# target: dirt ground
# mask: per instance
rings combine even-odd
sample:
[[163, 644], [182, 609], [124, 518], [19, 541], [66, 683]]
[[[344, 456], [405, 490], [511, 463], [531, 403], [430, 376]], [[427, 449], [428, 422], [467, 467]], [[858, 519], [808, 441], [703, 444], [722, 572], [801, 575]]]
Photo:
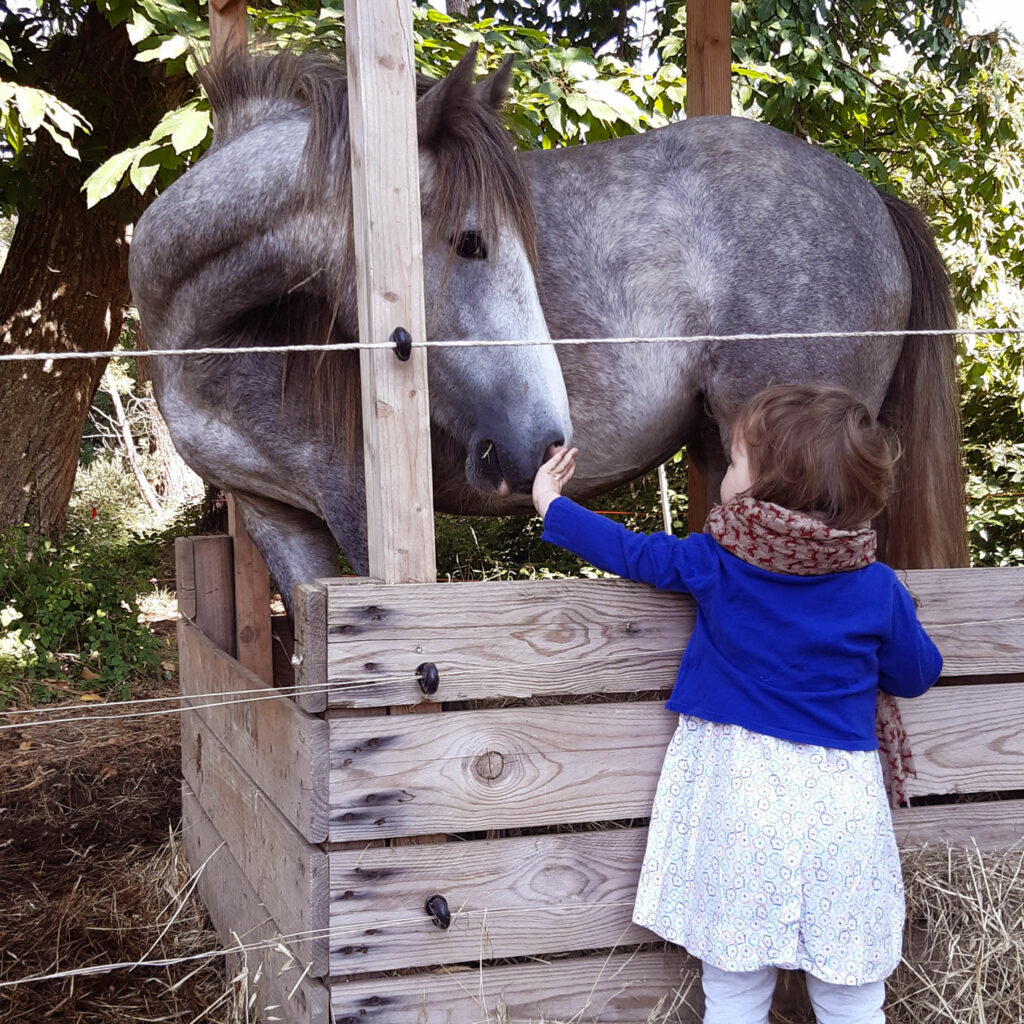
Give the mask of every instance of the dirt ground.
[[[29, 726], [0, 733], [0, 983], [101, 965], [190, 956], [218, 949], [219, 942], [197, 900], [179, 898], [188, 878], [176, 833], [180, 822], [180, 759], [178, 715], [169, 714], [117, 721]], [[53, 1019], [74, 1024], [120, 1024], [139, 1021], [207, 1021], [213, 1024], [233, 1024], [237, 1019], [223, 971], [222, 956], [166, 967], [135, 967], [0, 987], [0, 1019], [6, 1024], [36, 1024]], [[175, 695], [176, 680], [145, 696]], [[102, 713], [103, 704], [90, 704], [89, 713]]]
[[[219, 941], [197, 899], [188, 895], [188, 875], [177, 832], [180, 821], [180, 758], [178, 714], [0, 730], [0, 1020], [5, 1024], [125, 1024], [137, 1022], [247, 1024], [246, 992], [225, 976]], [[909, 926], [908, 957], [889, 981], [888, 1018], [895, 1024], [1022, 1024], [1024, 1020], [1024, 844], [991, 852], [939, 846], [903, 851]], [[178, 684], [176, 677], [139, 697], [175, 697]], [[190, 958], [169, 966], [105, 966]], [[96, 702], [88, 706], [88, 715], [117, 713]], [[792, 1023], [805, 1017], [788, 1010], [775, 1019]], [[26, 979], [63, 972], [68, 976], [36, 981]], [[172, 632], [172, 621], [153, 625]]]

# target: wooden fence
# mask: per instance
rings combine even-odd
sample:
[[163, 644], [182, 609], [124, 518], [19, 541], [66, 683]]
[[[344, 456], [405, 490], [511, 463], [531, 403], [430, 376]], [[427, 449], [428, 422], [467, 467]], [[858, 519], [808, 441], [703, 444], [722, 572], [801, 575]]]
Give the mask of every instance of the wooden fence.
[[[571, 1018], [635, 1024], [680, 984], [693, 983], [693, 998], [669, 1019], [697, 1022], [696, 974], [691, 963], [630, 921], [650, 806], [665, 746], [677, 719], [662, 707], [695, 617], [692, 600], [618, 580], [386, 585], [364, 580], [327, 580], [298, 588], [294, 683], [305, 689], [293, 699], [281, 697], [203, 633], [224, 629], [230, 592], [186, 593], [192, 617], [180, 623], [181, 682], [197, 711], [183, 717], [185, 842], [190, 864], [201, 868], [198, 886], [224, 942], [271, 943], [246, 955], [250, 976], [259, 975], [265, 1020], [355, 1022], [457, 1024], [498, 1019], [499, 1005], [512, 1021]], [[907, 571], [922, 620], [945, 656], [945, 678], [923, 698], [901, 702], [918, 772], [907, 788], [913, 805], [893, 815], [900, 838], [1008, 845], [1024, 835], [1024, 713], [1024, 569]], [[230, 579], [230, 572], [194, 571], [207, 556], [223, 559], [228, 538], [180, 541], [179, 564], [192, 565], [195, 577]], [[444, 897], [451, 925], [442, 929], [424, 907], [430, 896]], [[425, 696], [416, 673], [427, 662], [437, 668], [438, 692]], [[430, 701], [456, 706], [441, 715], [396, 714]], [[936, 803], [934, 797], [975, 793], [974, 803]], [[450, 842], [414, 845], [407, 838], [440, 835]], [[290, 637], [279, 623], [275, 642], [291, 654]]]

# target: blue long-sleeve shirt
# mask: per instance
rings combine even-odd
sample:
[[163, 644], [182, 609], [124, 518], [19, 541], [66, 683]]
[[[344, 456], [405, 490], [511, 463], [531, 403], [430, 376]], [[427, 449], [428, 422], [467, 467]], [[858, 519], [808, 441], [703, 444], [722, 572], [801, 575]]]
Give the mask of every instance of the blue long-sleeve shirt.
[[673, 711], [720, 723], [729, 723], [791, 741], [850, 750], [873, 750], [878, 746], [873, 718], [878, 688], [900, 697], [917, 697], [936, 682], [943, 658], [918, 622], [912, 597], [890, 568], [877, 562], [856, 570], [813, 576], [779, 574], [751, 565], [727, 551], [706, 533], [677, 539], [666, 534], [639, 535], [562, 497], [551, 503], [545, 516], [543, 539], [571, 551], [603, 570], [663, 589], [690, 593], [697, 602], [697, 623], [685, 651], [667, 707]]

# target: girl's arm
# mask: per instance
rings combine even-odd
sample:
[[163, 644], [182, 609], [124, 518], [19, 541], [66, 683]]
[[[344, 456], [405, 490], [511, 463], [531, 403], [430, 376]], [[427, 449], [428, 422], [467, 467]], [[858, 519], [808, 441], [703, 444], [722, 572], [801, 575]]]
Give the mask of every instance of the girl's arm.
[[561, 495], [561, 489], [573, 476], [576, 450], [561, 449], [555, 456], [541, 467], [536, 476], [533, 490], [534, 506], [545, 519], [542, 539], [571, 551], [597, 567], [617, 575], [665, 589], [690, 591], [697, 579], [707, 571], [707, 546], [693, 539], [681, 540], [663, 533], [648, 535], [632, 532], [604, 517], [584, 509]]
[[879, 651], [880, 688], [886, 692], [899, 697], [916, 697], [928, 690], [938, 680], [942, 666], [942, 656], [918, 620], [912, 597], [902, 584], [894, 580], [894, 594], [890, 640]]

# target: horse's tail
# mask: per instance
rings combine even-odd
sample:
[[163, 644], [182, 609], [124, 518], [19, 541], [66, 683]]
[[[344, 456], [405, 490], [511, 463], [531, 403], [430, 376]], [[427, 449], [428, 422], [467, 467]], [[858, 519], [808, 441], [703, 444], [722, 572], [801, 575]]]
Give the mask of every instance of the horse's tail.
[[[953, 335], [929, 334], [904, 337], [900, 355], [879, 417], [897, 437], [903, 453], [897, 463], [894, 494], [875, 524], [878, 530], [880, 557], [891, 566], [903, 568], [932, 568], [968, 565], [964, 486], [955, 342]], [[898, 233], [910, 272], [912, 292], [907, 331], [954, 329], [956, 320], [948, 274], [926, 219], [915, 207], [893, 196], [881, 194]]]

